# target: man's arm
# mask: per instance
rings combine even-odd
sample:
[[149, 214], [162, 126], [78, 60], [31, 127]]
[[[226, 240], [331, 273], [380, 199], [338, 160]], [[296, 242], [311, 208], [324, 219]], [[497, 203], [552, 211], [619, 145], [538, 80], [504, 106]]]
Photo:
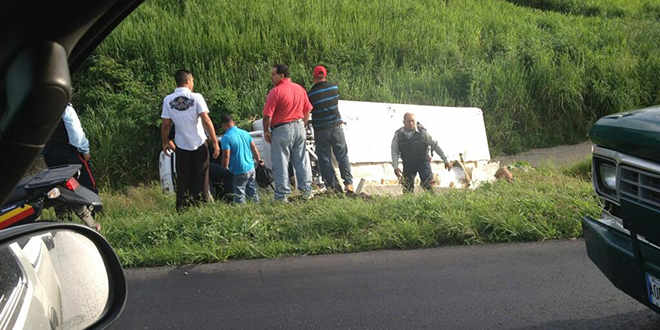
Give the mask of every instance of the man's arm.
[[271, 117], [266, 115], [264, 115], [263, 119], [263, 123], [264, 137], [266, 141], [266, 142], [271, 143], [271, 134], [270, 127]]
[[304, 125], [306, 128], [309, 124], [310, 118], [310, 112], [305, 112], [304, 117]]
[[444, 163], [444, 167], [448, 170], [452, 170], [451, 169], [454, 165], [450, 162], [449, 162], [445, 154], [441, 148], [440, 147], [437, 141], [433, 139], [431, 135], [427, 132], [425, 134], [425, 138], [427, 142], [427, 144], [431, 146], [432, 150], [436, 152], [442, 159]]
[[263, 160], [262, 162], [261, 156], [254, 142], [252, 140], [250, 143], [250, 147], [252, 151], [254, 160], [258, 163], [261, 164], [262, 164]]
[[165, 154], [168, 154], [168, 150], [175, 150], [171, 147], [170, 142], [169, 135], [172, 125], [172, 120], [168, 118], [162, 118], [161, 131], [162, 149]]
[[229, 167], [229, 163], [231, 151], [230, 149], [224, 149], [226, 150], [222, 150], [222, 159], [221, 164], [223, 168], [228, 169]]
[[277, 104], [276, 89], [271, 89], [267, 96], [263, 111], [263, 122], [264, 138], [266, 142], [271, 143], [272, 133], [270, 129], [271, 124], [271, 120], [274, 114]]
[[447, 157], [443, 151], [440, 147], [437, 141], [433, 139], [431, 135], [427, 132], [425, 134], [425, 139], [427, 140], [427, 144], [431, 146], [432, 150], [436, 152], [443, 160], [443, 162], [448, 163]]
[[213, 153], [213, 159], [217, 159], [220, 153], [220, 150], [217, 137], [215, 133], [215, 130], [210, 118], [207, 112], [201, 112], [200, 115], [203, 125], [207, 132], [210, 136], [209, 137], [211, 140], [211, 144], [212, 142], [214, 150]]
[[308, 93], [305, 93], [305, 97], [306, 103], [305, 101], [304, 116], [304, 123], [305, 127], [307, 127], [309, 123], [310, 117], [310, 113], [313, 109], [313, 107], [311, 103], [307, 94]]
[[83, 155], [86, 160], [90, 160], [90, 155], [89, 142], [82, 128], [82, 126], [75, 110], [72, 106], [68, 105], [66, 108], [62, 118], [69, 139], [69, 143], [79, 151]]
[[170, 141], [175, 138], [169, 135], [172, 133], [173, 122], [169, 115], [169, 109], [165, 98], [163, 101], [161, 109], [162, 109], [161, 114], [162, 123], [161, 126], [161, 147], [164, 153], [168, 156], [168, 150], [175, 151], [174, 143]]
[[392, 165], [395, 170], [398, 169], [399, 161], [398, 163], [400, 152], [398, 142], [398, 134], [395, 132], [392, 142], [391, 147], [391, 153]]

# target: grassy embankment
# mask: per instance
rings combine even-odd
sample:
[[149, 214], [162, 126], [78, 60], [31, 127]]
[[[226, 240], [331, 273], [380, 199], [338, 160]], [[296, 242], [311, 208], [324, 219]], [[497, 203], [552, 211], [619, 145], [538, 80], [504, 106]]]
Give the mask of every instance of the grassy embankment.
[[263, 195], [263, 203], [238, 206], [219, 203], [191, 209], [181, 215], [174, 212], [174, 198], [163, 194], [157, 186], [130, 188], [123, 192], [102, 193], [106, 210], [98, 219], [103, 225], [103, 233], [118, 253], [123, 264], [128, 267], [216, 262], [230, 259], [269, 258], [282, 256], [338, 253], [382, 249], [405, 249], [455, 245], [507, 242], [518, 242], [581, 237], [580, 217], [584, 215], [599, 215], [599, 205], [588, 180], [588, 166], [581, 165], [568, 169], [545, 169], [513, 170], [516, 177], [515, 183], [498, 182], [486, 185], [474, 191], [452, 190], [432, 195], [426, 194], [396, 197], [375, 197], [371, 200], [339, 198], [318, 198], [308, 202], [301, 202], [284, 205], [273, 203], [271, 195]]
[[243, 120], [258, 115], [269, 87], [269, 67], [276, 62], [289, 63], [294, 81], [310, 86], [310, 68], [319, 63], [328, 66], [332, 80], [340, 83], [342, 99], [456, 106], [475, 106], [483, 109], [492, 154], [514, 153], [524, 149], [583, 141], [590, 124], [600, 116], [660, 102], [660, 16], [660, 4], [653, 0], [495, 0], [461, 1], [395, 0], [335, 1], [301, 0], [256, 1], [151, 0], [145, 3], [113, 32], [75, 77], [75, 101], [90, 139], [100, 184], [115, 188], [155, 180], [157, 175], [158, 129], [161, 100], [173, 87], [171, 73], [182, 66], [191, 69], [196, 75], [196, 89], [206, 96], [214, 118], [223, 110]]

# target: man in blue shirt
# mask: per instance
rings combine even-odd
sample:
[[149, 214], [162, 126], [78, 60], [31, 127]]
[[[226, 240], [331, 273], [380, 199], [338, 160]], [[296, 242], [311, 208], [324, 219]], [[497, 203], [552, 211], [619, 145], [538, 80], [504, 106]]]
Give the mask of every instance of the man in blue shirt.
[[259, 201], [258, 194], [256, 188], [256, 176], [254, 162], [264, 165], [259, 153], [249, 133], [235, 126], [235, 124], [231, 116], [224, 114], [221, 118], [221, 124], [226, 133], [221, 137], [222, 160], [222, 166], [230, 171], [233, 176], [233, 181], [234, 203], [244, 203], [246, 197], [255, 202]]

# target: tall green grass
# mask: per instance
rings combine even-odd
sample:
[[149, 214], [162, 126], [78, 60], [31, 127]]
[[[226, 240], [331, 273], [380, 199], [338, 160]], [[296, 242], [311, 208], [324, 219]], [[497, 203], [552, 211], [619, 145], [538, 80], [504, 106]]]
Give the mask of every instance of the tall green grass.
[[647, 18], [656, 19], [660, 19], [660, 3], [654, 0], [505, 0], [515, 4], [545, 10], [551, 10], [566, 14], [590, 16], [617, 17]]
[[[158, 127], [162, 98], [174, 88], [171, 73], [180, 68], [189, 68], [196, 75], [196, 89], [204, 94], [215, 118], [223, 111], [243, 120], [259, 116], [270, 85], [269, 70], [274, 63], [290, 64], [293, 80], [309, 87], [311, 83], [311, 68], [319, 63], [327, 66], [331, 80], [339, 83], [342, 99], [452, 106], [475, 106], [483, 109], [492, 154], [519, 152], [527, 148], [585, 141], [590, 124], [605, 114], [660, 103], [660, 23], [651, 13], [656, 4], [641, 0], [564, 1], [504, 0], [457, 1], [410, 0], [321, 1], [317, 0], [239, 1], [198, 1], [153, 0], [145, 3], [110, 35], [75, 77], [75, 101], [91, 140], [100, 181], [115, 187], [154, 179], [157, 172], [156, 157], [159, 148]], [[603, 8], [599, 15], [584, 15], [580, 11], [587, 5]], [[615, 7], [624, 11], [623, 15], [601, 14]], [[567, 4], [566, 10], [558, 10], [557, 4]]]
[[263, 203], [238, 206], [221, 203], [207, 205], [178, 214], [174, 210], [174, 197], [162, 194], [157, 186], [129, 188], [122, 192], [102, 192], [106, 211], [97, 218], [103, 224], [103, 233], [117, 252], [124, 266], [129, 267], [215, 262], [229, 259], [270, 258], [282, 256], [339, 253], [381, 249], [405, 249], [451, 245], [533, 241], [580, 237], [582, 233], [579, 221], [583, 215], [598, 216], [600, 205], [589, 182], [578, 176], [567, 175], [558, 169], [529, 169], [528, 172], [514, 170], [515, 179], [513, 183], [501, 181], [483, 186], [474, 191], [450, 190], [433, 195], [425, 194], [396, 197], [376, 197], [371, 200], [344, 198], [317, 198], [310, 201], [287, 204], [273, 203], [270, 195], [262, 194]]

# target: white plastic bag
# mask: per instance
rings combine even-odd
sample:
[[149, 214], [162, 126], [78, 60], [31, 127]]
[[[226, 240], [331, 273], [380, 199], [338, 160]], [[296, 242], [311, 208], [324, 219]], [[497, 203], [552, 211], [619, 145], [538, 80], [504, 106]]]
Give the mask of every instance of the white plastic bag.
[[175, 157], [175, 153], [170, 151], [166, 154], [161, 150], [159, 157], [159, 164], [160, 180], [162, 188], [165, 193], [175, 193], [175, 178], [176, 174]]

